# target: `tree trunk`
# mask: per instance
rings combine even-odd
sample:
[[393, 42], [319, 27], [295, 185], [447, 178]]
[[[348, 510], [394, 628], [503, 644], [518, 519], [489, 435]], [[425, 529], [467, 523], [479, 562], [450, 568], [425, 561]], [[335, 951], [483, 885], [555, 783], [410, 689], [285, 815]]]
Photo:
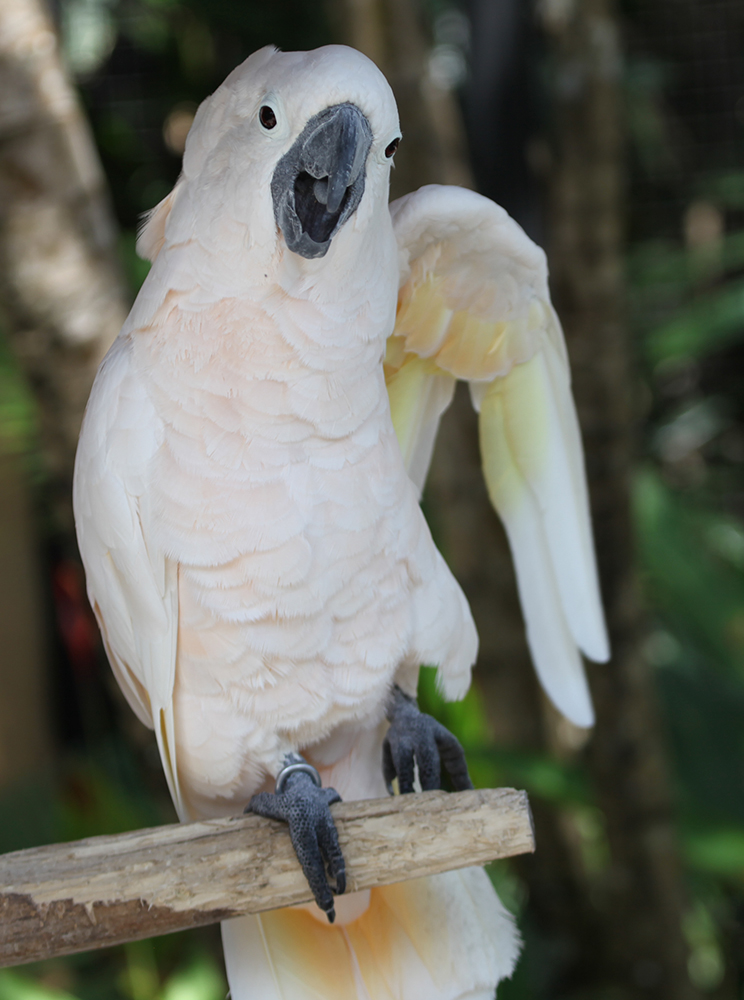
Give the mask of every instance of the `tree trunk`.
[[687, 975], [681, 919], [684, 900], [660, 728], [648, 668], [639, 649], [644, 627], [636, 588], [629, 492], [634, 452], [634, 387], [627, 330], [623, 318], [623, 178], [624, 144], [620, 108], [621, 66], [617, 23], [612, 0], [586, 0], [578, 5], [545, 4], [543, 8], [552, 64], [555, 164], [549, 180], [549, 252], [553, 298], [565, 327], [577, 402], [586, 448], [596, 542], [613, 654], [612, 664], [589, 669], [598, 722], [585, 756], [604, 817], [610, 852], [609, 868], [594, 883], [594, 897], [601, 921], [608, 970], [627, 996], [649, 996], [678, 1000], [696, 995]]
[[105, 182], [85, 118], [62, 66], [55, 31], [39, 0], [2, 0], [0, 7], [0, 280], [1, 320], [38, 403], [41, 448], [48, 485], [43, 499], [55, 531], [72, 532], [71, 481], [74, 456], [82, 414], [96, 369], [126, 316], [126, 297], [115, 254], [116, 229], [105, 194]]
[[[45, 599], [35, 571], [44, 543], [53, 543], [65, 563], [56, 569], [75, 572], [71, 490], [73, 462], [82, 415], [97, 367], [126, 316], [126, 296], [115, 253], [116, 228], [105, 195], [105, 183], [85, 118], [63, 68], [54, 29], [39, 0], [2, 0], [0, 7], [0, 324], [2, 335], [8, 337], [35, 398], [44, 485], [31, 503], [19, 456], [2, 457], [0, 508], [9, 515], [0, 532], [0, 578], [4, 591], [0, 627], [3, 636], [0, 729], [0, 783], [19, 778], [45, 761], [51, 749], [47, 665], [51, 645], [49, 615], [51, 595]], [[51, 588], [48, 572], [43, 584]]]
[[30, 516], [23, 464], [19, 455], [0, 451], [0, 635], [3, 639], [0, 664], [0, 788], [20, 781], [52, 760], [52, 743], [49, 723], [50, 707], [46, 697], [47, 679], [45, 666], [46, 638], [38, 615], [42, 605], [35, 538]]

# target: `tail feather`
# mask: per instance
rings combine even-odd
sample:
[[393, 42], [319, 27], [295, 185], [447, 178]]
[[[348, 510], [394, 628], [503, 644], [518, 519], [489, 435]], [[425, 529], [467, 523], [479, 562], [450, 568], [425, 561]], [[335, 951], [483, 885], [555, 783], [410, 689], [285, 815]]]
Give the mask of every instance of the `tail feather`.
[[324, 925], [303, 909], [287, 909], [223, 922], [223, 939], [232, 1000], [448, 1000], [491, 1000], [497, 982], [511, 974], [519, 951], [519, 939], [512, 920], [501, 905], [485, 873], [480, 869], [467, 869], [371, 890], [369, 907], [362, 916], [344, 925]]

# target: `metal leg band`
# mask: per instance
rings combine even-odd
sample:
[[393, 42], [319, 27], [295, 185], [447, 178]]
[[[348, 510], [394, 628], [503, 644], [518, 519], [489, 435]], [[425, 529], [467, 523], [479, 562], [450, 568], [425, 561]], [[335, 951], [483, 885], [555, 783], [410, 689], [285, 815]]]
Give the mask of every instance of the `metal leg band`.
[[280, 794], [283, 790], [289, 777], [293, 774], [298, 773], [304, 773], [309, 775], [317, 787], [322, 787], [322, 780], [317, 770], [298, 755], [292, 754], [286, 758], [288, 762], [279, 772], [276, 779], [275, 789], [275, 793]]

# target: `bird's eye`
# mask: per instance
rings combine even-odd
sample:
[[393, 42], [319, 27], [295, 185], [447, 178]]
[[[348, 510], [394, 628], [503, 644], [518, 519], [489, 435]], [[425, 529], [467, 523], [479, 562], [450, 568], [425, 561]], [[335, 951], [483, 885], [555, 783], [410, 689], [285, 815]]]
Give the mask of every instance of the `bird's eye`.
[[390, 159], [395, 153], [398, 147], [401, 139], [397, 137], [386, 147], [385, 152], [385, 156]]
[[259, 120], [261, 124], [265, 129], [270, 130], [274, 128], [277, 124], [277, 119], [274, 111], [269, 105], [263, 105], [259, 111]]

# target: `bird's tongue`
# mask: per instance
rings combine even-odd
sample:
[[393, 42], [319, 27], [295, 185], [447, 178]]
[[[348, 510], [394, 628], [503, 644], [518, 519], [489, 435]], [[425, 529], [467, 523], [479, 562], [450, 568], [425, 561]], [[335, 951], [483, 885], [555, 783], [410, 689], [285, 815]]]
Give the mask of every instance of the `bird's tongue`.
[[[296, 178], [294, 188], [295, 210], [303, 230], [315, 243], [320, 244], [330, 239], [338, 223], [340, 211], [330, 212], [327, 205], [328, 185], [327, 178], [316, 180], [307, 172], [302, 172]], [[317, 197], [319, 187], [321, 197]]]

